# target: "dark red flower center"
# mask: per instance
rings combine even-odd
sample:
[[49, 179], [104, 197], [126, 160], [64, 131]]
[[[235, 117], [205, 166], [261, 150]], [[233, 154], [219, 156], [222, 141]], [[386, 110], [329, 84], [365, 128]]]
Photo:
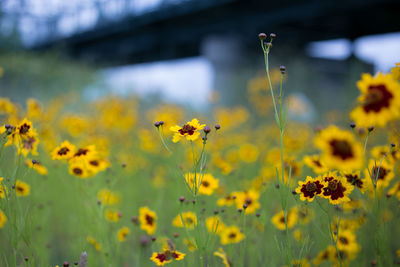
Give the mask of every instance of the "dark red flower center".
[[343, 160], [344, 160], [354, 157], [351, 145], [345, 140], [341, 140], [333, 139], [329, 143], [332, 148], [332, 151], [333, 155], [339, 157]]
[[154, 221], [154, 218], [148, 214], [146, 214], [145, 219], [147, 224], [149, 225], [153, 225]]
[[23, 193], [25, 191], [24, 187], [20, 186], [16, 186], [16, 190], [21, 193]]
[[63, 147], [56, 153], [61, 156], [64, 155], [65, 155], [70, 151], [69, 148], [65, 147]]
[[354, 175], [352, 174], [349, 174], [345, 175], [346, 178], [349, 183], [351, 183], [351, 184], [356, 186], [361, 189], [363, 185], [363, 182], [359, 176], [355, 174]]
[[319, 160], [313, 160], [312, 162], [318, 167], [322, 167], [322, 165]]
[[374, 166], [372, 170], [372, 177], [377, 180], [384, 180], [384, 179], [389, 172], [391, 171], [389, 170], [388, 170], [381, 166], [380, 169], [378, 166]]
[[85, 155], [87, 154], [89, 150], [88, 149], [84, 149], [80, 148], [75, 154], [74, 156], [78, 156]]
[[166, 253], [157, 253], [157, 256], [156, 257], [161, 263], [168, 260], [167, 257]]
[[185, 124], [179, 131], [180, 134], [183, 135], [187, 134], [189, 135], [193, 135], [196, 129], [196, 128], [188, 124]]
[[33, 147], [33, 145], [36, 141], [37, 140], [33, 137], [29, 137], [23, 141], [23, 146], [26, 150], [27, 149], [31, 150]]
[[341, 243], [346, 245], [350, 243], [349, 242], [347, 238], [342, 236], [338, 238], [340, 239], [339, 240]]
[[97, 160], [92, 160], [88, 162], [90, 163], [89, 164], [96, 167], [99, 166], [99, 161]]
[[30, 127], [31, 126], [25, 123], [21, 126], [20, 125], [19, 133], [21, 134], [25, 134], [29, 131]]
[[300, 191], [303, 193], [304, 197], [314, 198], [315, 194], [319, 194], [323, 192], [322, 191], [323, 185], [319, 182], [321, 181], [317, 181], [313, 182], [307, 182], [307, 183], [302, 185], [302, 187]]
[[387, 89], [385, 85], [381, 84], [379, 85], [373, 85], [369, 86], [368, 90], [363, 107], [364, 111], [368, 113], [369, 112], [379, 112], [382, 108], [386, 108], [390, 106], [390, 101], [393, 97], [393, 94]]
[[202, 186], [206, 187], [210, 187], [208, 186], [210, 185], [208, 181], [202, 181]]
[[237, 234], [233, 232], [229, 234], [229, 238], [232, 239], [234, 239], [237, 235]]
[[77, 175], [81, 175], [83, 172], [84, 171], [80, 168], [73, 168], [73, 173]]

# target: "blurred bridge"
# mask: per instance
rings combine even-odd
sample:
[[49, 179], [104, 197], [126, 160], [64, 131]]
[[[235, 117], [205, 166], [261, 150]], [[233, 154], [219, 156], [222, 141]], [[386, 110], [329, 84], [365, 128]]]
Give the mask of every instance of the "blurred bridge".
[[354, 39], [361, 36], [396, 31], [400, 30], [399, 14], [400, 8], [400, 0], [295, 0], [265, 1], [247, 0], [164, 0], [154, 9], [138, 14], [126, 12], [124, 15], [106, 23], [98, 22], [90, 29], [74, 33], [68, 37], [48, 38], [39, 44], [33, 45], [35, 50], [61, 49], [74, 58], [104, 65], [118, 65], [195, 56], [200, 55], [204, 39], [210, 36], [232, 37], [240, 41], [242, 46], [258, 51], [258, 42], [255, 41], [259, 32], [274, 32], [278, 34], [278, 40], [280, 44], [287, 44], [300, 47], [311, 41], [323, 40], [337, 38], [345, 38]]

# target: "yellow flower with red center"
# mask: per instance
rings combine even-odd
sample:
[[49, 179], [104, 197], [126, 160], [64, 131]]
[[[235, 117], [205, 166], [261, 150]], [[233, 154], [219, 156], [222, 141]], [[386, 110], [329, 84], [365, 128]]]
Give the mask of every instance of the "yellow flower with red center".
[[351, 132], [342, 130], [335, 126], [331, 126], [321, 131], [314, 139], [316, 147], [322, 150], [321, 160], [325, 163], [328, 168], [332, 168], [347, 171], [361, 169], [364, 160], [363, 153], [363, 149], [360, 143], [357, 142]]
[[86, 161], [81, 159], [74, 159], [74, 158], [69, 161], [69, 172], [70, 174], [83, 179], [88, 178], [90, 175], [89, 170], [88, 172]]
[[[385, 161], [388, 160], [391, 164], [395, 164], [400, 158], [400, 150], [398, 147], [380, 146], [376, 146], [371, 150], [371, 154], [373, 158], [377, 159], [381, 159], [384, 157], [385, 157]], [[390, 154], [389, 152], [390, 150]]]
[[175, 126], [170, 127], [170, 131], [174, 132], [173, 140], [171, 140], [175, 143], [179, 142], [184, 136], [187, 140], [191, 141], [195, 141], [200, 136], [200, 132], [199, 131], [203, 129], [205, 126], [205, 124], [200, 124], [198, 120], [197, 119], [193, 119], [193, 120], [188, 122], [184, 125], [181, 127], [177, 125]]
[[75, 153], [76, 147], [66, 140], [53, 150], [51, 154], [53, 160], [67, 160], [71, 158], [72, 158]]
[[339, 233], [338, 237], [336, 236], [335, 235], [335, 239], [337, 239], [337, 245], [338, 249], [342, 251], [346, 251], [349, 253], [357, 253], [360, 249], [360, 247], [356, 240], [356, 237], [352, 230], [340, 230]]
[[322, 162], [321, 157], [318, 155], [313, 155], [311, 156], [304, 156], [303, 159], [304, 164], [309, 167], [317, 174], [322, 174], [328, 172], [329, 170], [324, 162]]
[[9, 193], [8, 192], [6, 187], [5, 184], [4, 186], [2, 182], [4, 178], [2, 177], [0, 177], [0, 198], [5, 198], [5, 194]]
[[235, 201], [236, 207], [239, 209], [243, 209], [246, 215], [247, 214], [252, 214], [256, 212], [260, 207], [261, 206], [258, 200], [260, 196], [260, 192], [253, 190], [249, 190], [247, 191], [237, 192], [231, 193], [236, 197]]
[[197, 219], [196, 215], [192, 212], [188, 211], [190, 212], [184, 212], [177, 215], [173, 220], [172, 225], [176, 227], [184, 227], [189, 229], [193, 229], [197, 224]]
[[129, 228], [127, 227], [123, 227], [119, 229], [117, 233], [117, 237], [119, 242], [124, 242], [130, 233], [131, 232]]
[[229, 194], [224, 197], [217, 200], [217, 205], [220, 206], [232, 206], [235, 202], [234, 196], [233, 194]]
[[[285, 216], [283, 211], [281, 209], [281, 211], [274, 215], [271, 220], [272, 224], [278, 229], [282, 231], [283, 231], [286, 229], [285, 222]], [[287, 213], [287, 228], [289, 229], [293, 228], [296, 224], [298, 220], [297, 211], [297, 209], [291, 208]]]
[[360, 90], [361, 94], [358, 98], [359, 105], [350, 113], [350, 117], [354, 120], [357, 126], [365, 127], [374, 126], [378, 126], [383, 127], [390, 121], [399, 117], [400, 115], [400, 85], [398, 81], [394, 80], [391, 74], [383, 74], [379, 72], [374, 77], [369, 74], [363, 74], [360, 81], [357, 82], [357, 86]]
[[334, 205], [337, 205], [341, 203], [350, 201], [350, 198], [348, 197], [355, 187], [349, 183], [346, 178], [338, 176], [335, 172], [330, 172], [323, 175], [322, 180], [324, 187], [322, 192], [321, 197], [329, 199], [329, 202]]
[[23, 196], [28, 196], [30, 193], [30, 186], [26, 183], [16, 179], [15, 186], [16, 195], [20, 197]]
[[6, 222], [7, 222], [7, 218], [5, 214], [4, 214], [2, 210], [0, 210], [0, 228], [3, 228]]
[[237, 226], [233, 225], [233, 226], [226, 227], [221, 231], [220, 236], [221, 240], [221, 244], [224, 245], [235, 243], [237, 243], [241, 241], [245, 238], [245, 236], [240, 230]]
[[316, 196], [321, 194], [322, 193], [322, 189], [324, 186], [321, 181], [321, 177], [313, 178], [309, 176], [307, 176], [305, 181], [304, 182], [300, 181], [298, 182], [299, 186], [295, 189], [295, 192], [300, 195], [300, 200], [304, 201], [308, 200], [307, 201], [311, 202]]
[[390, 183], [395, 176], [394, 169], [394, 165], [385, 161], [379, 161], [371, 159], [369, 162], [368, 167], [369, 168], [364, 171], [364, 174], [366, 178], [365, 180], [367, 184], [368, 191], [371, 193], [374, 191], [373, 186], [375, 185], [378, 191], [381, 192], [382, 189], [388, 187]]
[[197, 172], [196, 177], [194, 173], [186, 173], [185, 176], [186, 181], [192, 191], [198, 190], [198, 193], [201, 194], [210, 195], [218, 188], [219, 184], [219, 180], [215, 178], [214, 177], [213, 175], [208, 173], [200, 175]]
[[178, 261], [183, 260], [186, 254], [180, 252], [176, 250], [166, 249], [164, 249], [164, 251], [160, 253], [158, 252], [153, 252], [152, 257], [149, 259], [152, 261], [158, 266], [163, 266], [168, 263], [172, 262], [174, 260]]
[[42, 175], [47, 175], [48, 171], [46, 167], [42, 165], [39, 161], [35, 160], [31, 161], [33, 160], [28, 159], [26, 162], [26, 164], [28, 167], [33, 169], [38, 173]]
[[363, 193], [366, 191], [368, 183], [366, 182], [365, 178], [361, 178], [360, 171], [354, 171], [352, 172], [342, 172], [342, 176], [346, 178], [347, 182], [356, 187]]
[[156, 222], [157, 218], [157, 216], [155, 212], [150, 210], [148, 207], [144, 206], [139, 209], [139, 214], [140, 228], [145, 231], [150, 235], [154, 234], [156, 230], [157, 226]]

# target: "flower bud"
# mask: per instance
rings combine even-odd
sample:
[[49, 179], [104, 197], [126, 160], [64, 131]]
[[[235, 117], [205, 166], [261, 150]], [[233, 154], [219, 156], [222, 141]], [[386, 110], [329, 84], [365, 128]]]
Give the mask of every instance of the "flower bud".
[[265, 33], [259, 33], [258, 38], [259, 36], [259, 39], [263, 41], [264, 40], [268, 37], [267, 36]]

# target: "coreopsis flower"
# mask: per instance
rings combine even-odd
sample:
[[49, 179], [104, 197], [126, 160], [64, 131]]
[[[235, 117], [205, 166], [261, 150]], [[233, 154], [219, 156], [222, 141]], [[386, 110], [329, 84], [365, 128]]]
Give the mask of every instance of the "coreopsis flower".
[[188, 122], [184, 125], [181, 127], [177, 125], [175, 126], [170, 127], [170, 131], [174, 133], [173, 140], [171, 140], [175, 143], [179, 142], [183, 137], [190, 141], [195, 141], [200, 135], [200, 130], [202, 130], [205, 126], [205, 124], [200, 124], [198, 120], [197, 119], [193, 119], [193, 120]]
[[163, 266], [168, 263], [172, 262], [174, 260], [178, 261], [183, 260], [186, 254], [183, 253], [176, 250], [164, 249], [163, 252], [153, 252], [152, 257], [149, 259], [152, 261], [158, 266]]
[[89, 170], [88, 172], [86, 161], [82, 159], [76, 159], [74, 158], [69, 161], [69, 172], [70, 174], [83, 179], [88, 178], [90, 175]]
[[51, 154], [53, 160], [67, 160], [73, 157], [75, 153], [76, 147], [66, 140], [53, 150]]
[[224, 267], [230, 267], [231, 265], [230, 261], [229, 260], [227, 255], [223, 249], [224, 248], [219, 248], [217, 252], [216, 250], [213, 254], [214, 256], [219, 257], [222, 261], [222, 265], [223, 263]]
[[124, 242], [129, 234], [130, 234], [131, 231], [130, 230], [128, 227], [123, 227], [119, 229], [117, 233], [117, 237], [119, 242]]
[[322, 174], [328, 172], [329, 170], [326, 165], [326, 164], [322, 162], [321, 157], [318, 155], [313, 155], [309, 156], [304, 156], [303, 159], [304, 164], [309, 167], [317, 174]]
[[214, 177], [213, 175], [208, 173], [201, 175], [192, 173], [188, 173], [184, 175], [187, 183], [190, 187], [193, 192], [196, 188], [197, 189], [199, 194], [211, 195], [218, 187], [219, 185], [219, 180], [215, 178]]
[[350, 198], [348, 197], [355, 187], [349, 183], [346, 178], [337, 175], [336, 172], [330, 172], [323, 175], [322, 178], [323, 186], [324, 184], [323, 192], [321, 195], [321, 197], [329, 199], [329, 202], [333, 205], [337, 205], [341, 203], [350, 201]]
[[37, 134], [35, 129], [34, 129], [28, 133], [22, 138], [21, 137], [21, 141], [18, 146], [17, 153], [19, 154], [23, 154], [24, 158], [25, 157], [30, 153], [33, 155], [38, 155], [37, 148], [39, 141], [38, 134]]
[[98, 172], [103, 171], [109, 167], [110, 165], [109, 161], [96, 157], [92, 157], [94, 158], [87, 158], [86, 163], [86, 167], [89, 174], [89, 176], [93, 176], [97, 174]]
[[235, 202], [235, 198], [234, 200], [233, 194], [229, 194], [224, 197], [217, 200], [217, 205], [220, 206], [232, 206]]
[[393, 178], [394, 178], [395, 174], [393, 169], [394, 167], [393, 165], [387, 162], [383, 161], [376, 161], [372, 159], [369, 162], [368, 167], [369, 168], [364, 171], [364, 174], [366, 178], [365, 180], [368, 185], [367, 186], [369, 191], [373, 191], [372, 186], [371, 180], [373, 180], [373, 182], [376, 186], [376, 187], [379, 191], [383, 189], [384, 188], [388, 187]]
[[220, 234], [226, 226], [224, 224], [219, 216], [210, 216], [212, 217], [208, 217], [205, 221], [207, 230], [211, 233], [213, 233]]
[[[284, 213], [281, 209], [281, 211], [274, 215], [271, 220], [272, 224], [278, 229], [282, 231], [283, 231], [286, 229], [285, 224], [285, 218]], [[298, 220], [297, 211], [294, 209], [290, 209], [287, 213], [287, 228], [289, 229], [293, 228], [296, 224]]]
[[25, 118], [13, 129], [13, 130], [8, 136], [8, 140], [5, 146], [8, 146], [14, 144], [18, 147], [21, 143], [22, 139], [26, 138], [30, 134], [34, 131], [34, 128], [32, 127], [32, 123]]
[[[372, 157], [376, 159], [382, 159], [385, 155], [385, 161], [387, 160], [390, 162], [388, 163], [395, 164], [400, 158], [400, 151], [398, 147], [391, 148], [388, 147], [390, 146], [374, 146], [376, 147], [372, 148], [371, 153]], [[389, 152], [389, 148], [390, 149], [390, 153], [387, 152]]]
[[118, 204], [120, 201], [120, 197], [118, 193], [117, 192], [113, 192], [108, 189], [103, 189], [99, 191], [97, 195], [97, 199], [103, 204], [101, 205], [106, 205], [110, 206]]
[[0, 198], [4, 199], [6, 194], [8, 193], [6, 186], [5, 185], [4, 186], [2, 182], [4, 178], [2, 177], [0, 177]]
[[237, 243], [241, 241], [245, 238], [245, 236], [240, 230], [237, 226], [233, 225], [233, 226], [226, 227], [221, 231], [220, 236], [221, 240], [221, 244], [224, 245], [235, 243]]
[[106, 211], [105, 209], [104, 215], [106, 219], [110, 222], [118, 222], [120, 218], [120, 214], [119, 212], [108, 209]]
[[[399, 201], [400, 199], [400, 182], [396, 182], [393, 186], [388, 192], [388, 196], [392, 196], [395, 195]], [[1, 196], [1, 188], [0, 190], [0, 198]]]
[[367, 187], [367, 183], [365, 179], [366, 178], [361, 178], [360, 171], [354, 171], [352, 172], [342, 172], [342, 176], [346, 178], [347, 182], [359, 189], [363, 194], [366, 191]]
[[46, 167], [42, 165], [39, 161], [33, 161], [29, 159], [26, 161], [26, 165], [30, 168], [34, 170], [38, 173], [42, 175], [47, 175], [48, 171]]
[[331, 126], [321, 131], [314, 139], [316, 147], [322, 150], [321, 160], [325, 163], [328, 168], [332, 168], [347, 171], [356, 170], [361, 168], [363, 164], [363, 149], [360, 143], [357, 142], [351, 132], [342, 130], [335, 126]]
[[306, 179], [304, 182], [300, 181], [298, 182], [299, 186], [295, 189], [296, 193], [300, 195], [300, 200], [304, 201], [308, 200], [307, 201], [311, 202], [315, 197], [316, 196], [321, 194], [322, 193], [322, 189], [324, 186], [322, 183], [321, 178], [320, 176], [316, 178], [313, 178], [309, 176], [308, 175]]
[[3, 228], [6, 222], [7, 222], [7, 218], [5, 214], [4, 214], [2, 210], [0, 210], [0, 228]]
[[16, 195], [20, 197], [23, 196], [28, 196], [30, 193], [30, 186], [26, 183], [16, 179], [15, 186]]
[[150, 235], [154, 234], [156, 230], [157, 226], [156, 222], [157, 218], [157, 216], [155, 212], [150, 210], [148, 207], [144, 206], [139, 209], [139, 214], [140, 228], [145, 231]]
[[335, 239], [337, 239], [337, 246], [340, 251], [346, 251], [350, 253], [357, 253], [360, 249], [360, 247], [356, 240], [356, 237], [353, 231], [347, 230], [341, 230], [340, 229], [339, 234]]
[[328, 248], [318, 253], [318, 254], [312, 261], [313, 264], [317, 266], [321, 265], [322, 263], [331, 259], [332, 255], [336, 253], [336, 250], [334, 246], [329, 246]]
[[97, 251], [101, 251], [102, 249], [102, 248], [101, 244], [97, 241], [91, 236], [87, 236], [87, 239], [88, 243], [92, 245]]
[[80, 148], [74, 153], [72, 158], [75, 159], [87, 159], [92, 158], [97, 156], [97, 153], [96, 148], [94, 145], [90, 145], [82, 148]]
[[[173, 220], [172, 225], [176, 227], [184, 227], [189, 229], [193, 229], [196, 224], [197, 226], [197, 219], [196, 215], [192, 212], [188, 211], [190, 212], [185, 212], [177, 215]], [[183, 218], [183, 222], [182, 220]], [[184, 225], [183, 223], [184, 221]]]
[[237, 208], [240, 209], [244, 209], [245, 214], [254, 214], [260, 207], [261, 206], [258, 200], [260, 196], [260, 192], [253, 190], [247, 190], [249, 191], [236, 192], [232, 193], [236, 196], [235, 203]]
[[361, 94], [357, 99], [359, 104], [350, 114], [350, 116], [357, 125], [362, 127], [377, 126], [384, 127], [388, 121], [398, 118], [400, 114], [400, 85], [398, 81], [394, 80], [391, 74], [383, 74], [379, 72], [374, 77], [369, 74], [363, 74], [360, 81], [357, 82], [357, 86], [360, 90]]

